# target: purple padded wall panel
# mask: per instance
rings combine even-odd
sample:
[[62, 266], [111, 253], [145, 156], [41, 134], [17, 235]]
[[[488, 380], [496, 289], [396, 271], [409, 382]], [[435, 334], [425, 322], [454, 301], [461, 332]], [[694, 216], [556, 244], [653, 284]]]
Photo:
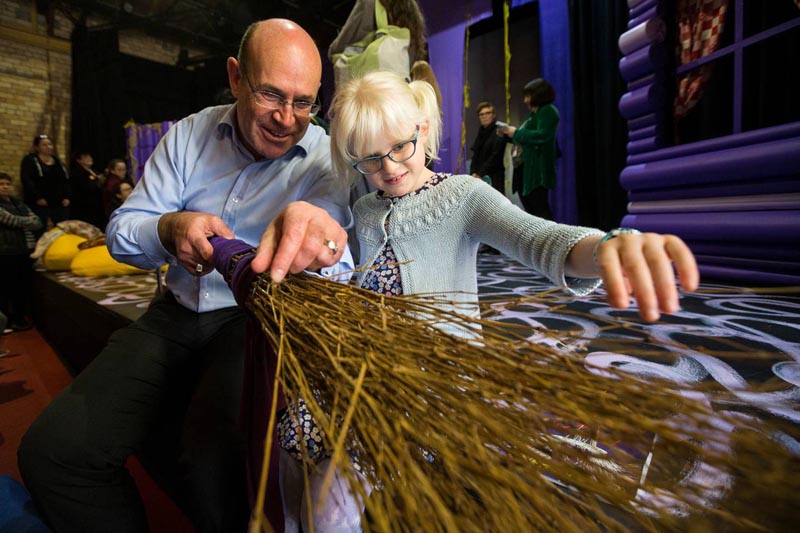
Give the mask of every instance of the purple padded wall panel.
[[752, 258], [717, 256], [705, 256], [697, 253], [696, 258], [697, 262], [707, 265], [717, 265], [749, 270], [759, 270], [774, 273], [794, 275], [800, 275], [800, 263], [793, 261], [781, 261]]
[[654, 136], [642, 139], [635, 140], [627, 143], [627, 151], [632, 154], [655, 150], [661, 146], [660, 138]]
[[641, 49], [621, 58], [619, 62], [619, 68], [621, 76], [624, 80], [629, 82], [635, 80], [652, 73], [664, 64], [664, 47], [660, 44], [656, 43], [645, 46]]
[[682, 214], [630, 214], [623, 217], [622, 226], [635, 228], [640, 230], [661, 233], [674, 233], [688, 240], [717, 240], [730, 242], [765, 243], [796, 246], [800, 244], [800, 210], [792, 211], [753, 211], [741, 212], [734, 215], [726, 212]]
[[635, 130], [629, 130], [628, 135], [630, 141], [637, 140], [649, 137], [654, 137], [657, 133], [657, 128], [655, 124]]
[[673, 186], [724, 181], [737, 181], [786, 175], [800, 172], [800, 138], [793, 138], [707, 153], [702, 153], [647, 163], [627, 166], [621, 173], [620, 180], [623, 187], [629, 190], [663, 187], [668, 184]]
[[645, 213], [677, 213], [700, 212], [786, 210], [795, 210], [800, 209], [800, 193], [787, 193], [783, 194], [746, 195], [738, 196], [728, 196], [705, 198], [692, 198], [673, 200], [664, 200], [645, 202], [629, 202], [627, 211], [632, 214]]
[[748, 195], [771, 193], [795, 193], [800, 192], [800, 176], [783, 176], [775, 178], [765, 178], [754, 181], [736, 182], [729, 182], [725, 181], [711, 184], [702, 184], [695, 186], [685, 186], [629, 191], [628, 196], [629, 200], [638, 202], [647, 201], [718, 197], [725, 196]]
[[629, 8], [629, 18], [635, 18], [641, 15], [645, 12], [651, 9], [658, 7], [659, 0], [644, 0], [636, 5], [636, 6]]
[[[742, 146], [795, 137], [800, 137], [800, 121], [777, 126], [730, 135], [684, 145], [665, 148], [658, 151], [633, 157], [629, 157], [628, 164], [637, 164], [664, 159], [668, 159], [700, 153], [704, 153]], [[633, 123], [643, 119], [629, 120], [629, 128], [636, 129], [643, 125]], [[655, 116], [652, 121], [655, 122]]]
[[647, 126], [656, 125], [657, 118], [655, 113], [650, 114], [635, 118], [628, 121], [628, 125], [629, 129], [636, 130]]
[[662, 95], [662, 91], [660, 87], [656, 85], [649, 85], [639, 89], [626, 93], [621, 97], [619, 104], [619, 110], [623, 117], [629, 120], [641, 116], [652, 113], [658, 108]]
[[784, 286], [800, 285], [800, 275], [789, 275], [719, 266], [698, 264], [702, 278], [711, 278], [724, 280], [741, 282], [745, 284], [767, 284]]
[[793, 262], [800, 262], [800, 247], [791, 247], [772, 245], [773, 246], [753, 243], [746, 245], [739, 243], [725, 243], [714, 241], [699, 241], [687, 240], [687, 244], [695, 254], [702, 255], [709, 255], [727, 257], [760, 258], [768, 257], [776, 261]]
[[645, 76], [627, 83], [627, 91], [633, 91], [639, 89], [648, 85], [653, 85], [656, 81], [655, 74], [650, 74]]
[[655, 17], [647, 20], [637, 26], [632, 28], [621, 35], [618, 42], [619, 48], [623, 55], [627, 55], [645, 46], [650, 43], [659, 42], [663, 42], [666, 35], [666, 27], [664, 21], [659, 17]]
[[642, 14], [630, 20], [628, 24], [628, 28], [633, 28], [646, 21], [657, 17], [659, 12], [658, 7], [654, 7], [649, 9]]

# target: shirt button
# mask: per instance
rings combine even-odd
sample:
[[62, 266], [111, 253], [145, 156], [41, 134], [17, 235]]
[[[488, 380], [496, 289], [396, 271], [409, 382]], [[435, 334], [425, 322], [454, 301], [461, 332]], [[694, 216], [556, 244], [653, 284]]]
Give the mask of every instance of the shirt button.
[[238, 203], [239, 202], [239, 198], [237, 197], [235, 197], [231, 200], [235, 203]]
[[203, 293], [203, 298], [207, 298], [209, 297], [209, 293], [208, 292], [204, 292], [206, 293]]

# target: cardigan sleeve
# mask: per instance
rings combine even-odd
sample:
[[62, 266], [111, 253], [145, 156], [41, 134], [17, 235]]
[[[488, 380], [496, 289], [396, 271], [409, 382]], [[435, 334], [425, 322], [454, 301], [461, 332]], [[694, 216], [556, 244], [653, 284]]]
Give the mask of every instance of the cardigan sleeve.
[[474, 238], [502, 251], [523, 264], [536, 270], [546, 276], [554, 285], [564, 287], [568, 293], [578, 296], [588, 294], [601, 284], [599, 279], [567, 277], [565, 273], [566, 258], [576, 243], [591, 235], [605, 235], [602, 231], [592, 228], [562, 224], [536, 217], [525, 212], [513, 204], [504, 196], [485, 183], [474, 180], [474, 187], [465, 200], [466, 231]]

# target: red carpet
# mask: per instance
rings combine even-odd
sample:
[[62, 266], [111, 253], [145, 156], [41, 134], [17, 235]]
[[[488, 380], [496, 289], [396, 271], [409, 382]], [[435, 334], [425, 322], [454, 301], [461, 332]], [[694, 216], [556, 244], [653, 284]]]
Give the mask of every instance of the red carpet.
[[[8, 350], [8, 354], [0, 357], [0, 474], [7, 474], [21, 481], [17, 463], [16, 454], [19, 443], [29, 425], [54, 396], [71, 381], [71, 376], [56, 354], [35, 329], [4, 335], [0, 340], [0, 351]], [[132, 458], [128, 465], [140, 489], [147, 512], [151, 533], [189, 533], [194, 530], [185, 516], [150, 478], [136, 460]]]

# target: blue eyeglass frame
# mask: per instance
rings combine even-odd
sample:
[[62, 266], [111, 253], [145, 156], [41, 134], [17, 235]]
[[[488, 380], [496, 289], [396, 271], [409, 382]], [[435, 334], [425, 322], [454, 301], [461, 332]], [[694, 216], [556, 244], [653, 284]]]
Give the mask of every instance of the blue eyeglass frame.
[[[388, 157], [392, 161], [396, 163], [401, 163], [408, 160], [416, 154], [416, 145], [420, 129], [420, 125], [416, 125], [415, 133], [411, 139], [396, 144], [390, 151], [383, 155], [377, 156], [371, 156], [357, 161], [353, 161], [352, 165], [354, 169], [363, 175], [371, 175], [381, 171], [383, 168], [383, 159]], [[399, 161], [394, 159], [391, 154], [397, 146], [403, 145], [409, 142], [413, 143], [414, 149], [408, 157]], [[373, 161], [376, 160], [380, 162], [380, 167], [373, 172], [365, 172], [357, 167], [362, 163], [368, 161]]]

